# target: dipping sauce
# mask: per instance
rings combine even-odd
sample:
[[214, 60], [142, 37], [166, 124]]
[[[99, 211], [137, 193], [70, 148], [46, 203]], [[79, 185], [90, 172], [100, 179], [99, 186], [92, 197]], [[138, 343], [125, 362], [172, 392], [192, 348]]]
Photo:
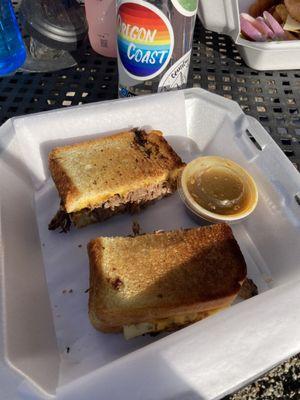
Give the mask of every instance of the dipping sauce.
[[212, 166], [190, 177], [187, 183], [188, 190], [193, 198], [199, 205], [208, 210], [218, 214], [227, 215], [238, 213], [246, 208], [250, 200], [243, 181], [239, 175], [235, 171], [228, 167], [224, 166]]
[[258, 200], [258, 193], [256, 185], [250, 174], [238, 164], [229, 159], [216, 156], [204, 156], [191, 161], [184, 169], [180, 178], [179, 191], [181, 197], [188, 209], [197, 216], [213, 222], [224, 222], [237, 221], [246, 218], [256, 207]]

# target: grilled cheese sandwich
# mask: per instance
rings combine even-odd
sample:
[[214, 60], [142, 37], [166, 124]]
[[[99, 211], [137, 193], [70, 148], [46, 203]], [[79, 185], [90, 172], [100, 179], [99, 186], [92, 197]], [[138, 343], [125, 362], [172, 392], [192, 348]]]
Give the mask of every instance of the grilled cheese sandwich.
[[49, 168], [61, 200], [61, 208], [49, 225], [50, 230], [61, 228], [66, 232], [73, 223], [77, 227], [82, 227], [92, 223], [99, 222], [111, 217], [116, 214], [128, 211], [135, 212], [156, 200], [171, 194], [176, 190], [178, 174], [185, 165], [165, 139], [160, 131], [152, 131], [148, 133], [138, 130], [133, 130], [68, 146], [59, 147], [52, 150], [49, 155]]
[[242, 254], [229, 226], [225, 224], [217, 224], [206, 227], [146, 234], [134, 237], [102, 237], [91, 241], [88, 246], [90, 270], [89, 313], [91, 322], [95, 328], [104, 332], [123, 332], [127, 338], [146, 333], [172, 330], [207, 317], [229, 306], [237, 295], [246, 277], [246, 265]]

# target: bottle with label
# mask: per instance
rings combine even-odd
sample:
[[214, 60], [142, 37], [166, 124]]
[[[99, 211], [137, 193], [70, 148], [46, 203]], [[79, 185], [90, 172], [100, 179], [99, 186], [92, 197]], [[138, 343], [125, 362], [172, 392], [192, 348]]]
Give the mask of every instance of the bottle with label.
[[119, 83], [119, 97], [125, 97], [184, 88], [187, 82], [196, 14], [198, 6], [198, 0], [117, 0], [117, 36]]
[[11, 1], [9, 0], [0, 0], [0, 76], [13, 72], [15, 70], [23, 64], [26, 58], [26, 51], [14, 12]]
[[85, 6], [86, 14], [89, 27], [89, 31], [88, 33], [91, 46], [96, 52], [104, 56], [111, 57], [117, 57], [116, 40], [116, 31], [115, 27], [116, 13], [116, 5], [115, 0], [85, 0]]

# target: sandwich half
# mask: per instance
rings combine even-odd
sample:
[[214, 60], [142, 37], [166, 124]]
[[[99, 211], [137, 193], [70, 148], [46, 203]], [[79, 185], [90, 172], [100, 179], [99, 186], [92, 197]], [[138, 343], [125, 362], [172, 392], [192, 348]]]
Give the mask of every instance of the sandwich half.
[[134, 130], [79, 143], [73, 145], [55, 148], [49, 153], [49, 168], [61, 200], [61, 208], [49, 225], [50, 230], [61, 228], [66, 232], [72, 223], [77, 227], [82, 227], [91, 223], [102, 221], [116, 214], [128, 211], [135, 212], [152, 202], [170, 194], [176, 190], [178, 174], [185, 164], [167, 142], [160, 131], [152, 131], [148, 133], [136, 129]]
[[242, 254], [229, 226], [225, 224], [217, 224], [206, 227], [147, 234], [134, 237], [99, 237], [88, 244], [90, 267], [89, 313], [90, 321], [96, 329], [105, 332], [124, 332], [125, 337], [129, 338], [151, 332], [170, 331], [200, 320], [229, 306], [237, 295], [246, 277], [246, 265]]

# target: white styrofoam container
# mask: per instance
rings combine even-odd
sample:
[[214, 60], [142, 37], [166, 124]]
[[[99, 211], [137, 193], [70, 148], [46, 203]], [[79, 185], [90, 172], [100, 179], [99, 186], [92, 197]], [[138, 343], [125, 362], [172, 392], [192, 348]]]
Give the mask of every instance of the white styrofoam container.
[[198, 15], [203, 25], [206, 29], [231, 36], [246, 64], [255, 69], [260, 70], [277, 70], [300, 69], [300, 40], [289, 41], [265, 42], [261, 43], [253, 42], [243, 39], [240, 35], [240, 23], [239, 14], [243, 12], [248, 12], [250, 5], [254, 3], [254, 0], [199, 0]]
[[[157, 399], [217, 399], [247, 383], [281, 361], [300, 351], [300, 208], [295, 198], [300, 189], [300, 175], [268, 134], [256, 120], [244, 114], [237, 103], [198, 89], [190, 89], [183, 91], [93, 104], [10, 119], [0, 129], [0, 281], [2, 294], [0, 298], [0, 399], [39, 399], [52, 396], [59, 400], [104, 399], [152, 400]], [[60, 292], [69, 283], [86, 289], [88, 273], [86, 252], [76, 246], [99, 234], [129, 234], [132, 218], [126, 215], [113, 218], [104, 225], [98, 224], [78, 231], [74, 230], [65, 236], [47, 230], [46, 224], [57, 206], [58, 200], [53, 185], [48, 188], [46, 160], [48, 150], [59, 143], [75, 141], [111, 130], [131, 127], [137, 124], [163, 130], [176, 151], [187, 161], [200, 154], [214, 154], [230, 158], [245, 167], [255, 178], [259, 191], [259, 204], [249, 219], [232, 227], [247, 262], [249, 276], [259, 285], [260, 295], [235, 305], [227, 310], [175, 333], [163, 337], [151, 338], [147, 337], [127, 342], [119, 335], [107, 335], [94, 331], [87, 319], [87, 297], [81, 293], [67, 299]], [[143, 211], [138, 217], [144, 231], [193, 226], [194, 222], [186, 214], [177, 194]], [[248, 139], [248, 130], [258, 143], [261, 151]], [[69, 343], [72, 351], [67, 355], [62, 344]], [[55, 268], [57, 280], [53, 282], [49, 277]], [[55, 308], [60, 307], [59, 317]]]

